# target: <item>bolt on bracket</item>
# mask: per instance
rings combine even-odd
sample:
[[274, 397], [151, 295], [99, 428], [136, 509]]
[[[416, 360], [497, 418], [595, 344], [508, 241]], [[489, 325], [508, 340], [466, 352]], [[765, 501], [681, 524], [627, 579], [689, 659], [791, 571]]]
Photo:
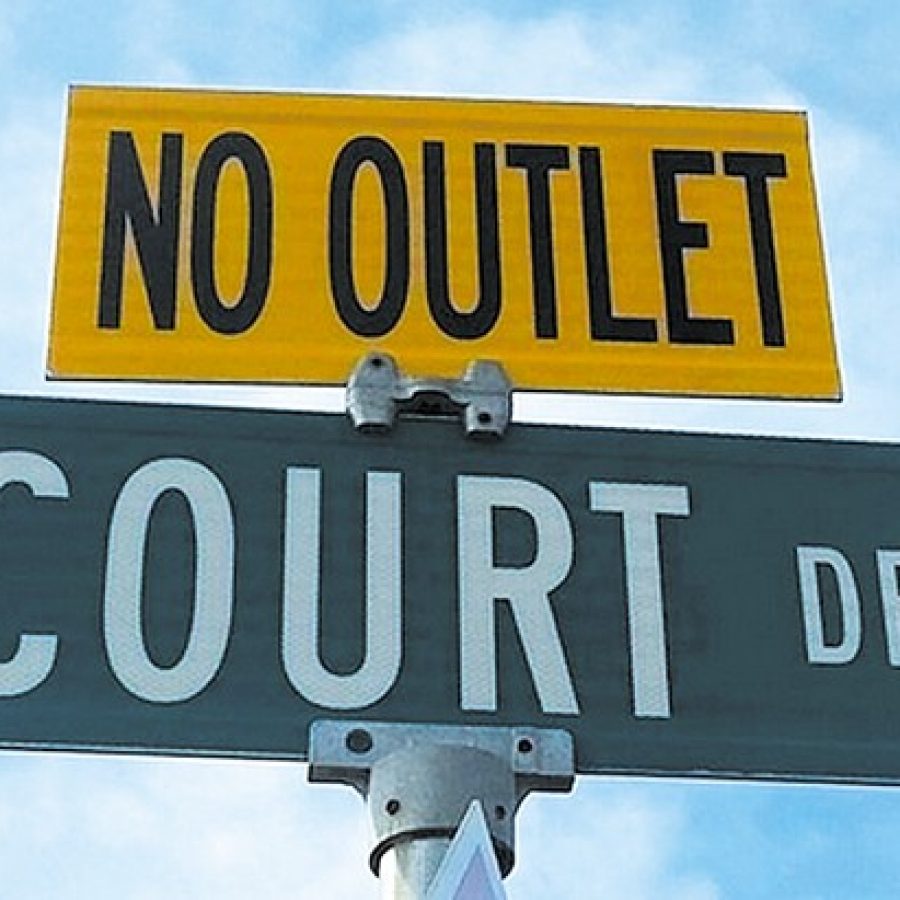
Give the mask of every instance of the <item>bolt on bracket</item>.
[[473, 437], [502, 437], [511, 418], [511, 400], [512, 384], [499, 363], [485, 360], [471, 362], [460, 379], [430, 378], [413, 378], [403, 375], [392, 357], [384, 353], [370, 353], [357, 364], [348, 381], [346, 393], [346, 406], [355, 428], [362, 431], [383, 431], [391, 429], [398, 416], [433, 418], [461, 417], [467, 435]]
[[427, 873], [430, 878], [473, 799], [481, 801], [502, 875], [508, 875], [514, 864], [514, 817], [523, 799], [532, 791], [568, 792], [574, 783], [574, 747], [571, 734], [563, 730], [521, 727], [471, 726], [332, 720], [316, 720], [310, 727], [308, 779], [315, 783], [340, 783], [354, 787], [367, 802], [374, 834], [369, 867], [378, 876], [385, 856], [414, 852], [417, 846], [427, 855], [429, 842], [440, 844]]

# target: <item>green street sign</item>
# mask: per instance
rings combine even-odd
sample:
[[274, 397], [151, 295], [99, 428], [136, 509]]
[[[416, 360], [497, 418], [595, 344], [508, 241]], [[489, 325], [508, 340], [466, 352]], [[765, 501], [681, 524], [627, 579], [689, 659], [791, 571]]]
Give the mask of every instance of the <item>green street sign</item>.
[[578, 771], [900, 783], [900, 448], [884, 445], [514, 425], [494, 444], [467, 440], [455, 423], [402, 421], [390, 435], [358, 434], [344, 416], [4, 398], [0, 402], [0, 746], [305, 759], [310, 721], [321, 718], [563, 728], [574, 734]]

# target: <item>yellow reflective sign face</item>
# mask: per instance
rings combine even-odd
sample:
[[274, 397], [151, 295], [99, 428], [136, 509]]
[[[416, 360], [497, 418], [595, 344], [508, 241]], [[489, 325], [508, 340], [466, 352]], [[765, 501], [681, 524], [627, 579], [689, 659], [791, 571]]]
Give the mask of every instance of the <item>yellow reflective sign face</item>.
[[731, 396], [838, 397], [840, 390], [805, 120], [801, 113], [549, 103], [88, 88], [76, 88], [70, 97], [49, 362], [52, 377], [343, 384], [361, 356], [376, 350], [393, 354], [402, 370], [418, 376], [459, 376], [470, 360], [498, 360], [520, 388]]

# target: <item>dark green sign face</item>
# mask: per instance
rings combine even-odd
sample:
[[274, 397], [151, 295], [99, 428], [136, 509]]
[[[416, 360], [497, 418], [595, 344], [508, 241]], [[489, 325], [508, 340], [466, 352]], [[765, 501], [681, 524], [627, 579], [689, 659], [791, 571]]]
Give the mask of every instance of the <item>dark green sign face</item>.
[[305, 758], [309, 723], [317, 717], [559, 727], [574, 733], [578, 771], [900, 782], [900, 448], [877, 445], [515, 426], [496, 444], [472, 442], [451, 422], [403, 422], [389, 435], [357, 435], [344, 416], [0, 399], [0, 745]]

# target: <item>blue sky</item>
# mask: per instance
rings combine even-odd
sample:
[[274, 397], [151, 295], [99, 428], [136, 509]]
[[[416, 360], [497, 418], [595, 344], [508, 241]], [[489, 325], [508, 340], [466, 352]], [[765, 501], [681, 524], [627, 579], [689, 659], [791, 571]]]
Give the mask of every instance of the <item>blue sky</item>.
[[[899, 441], [900, 223], [900, 72], [895, 63], [900, 33], [900, 9], [887, 4], [753, 0], [730, 2], [527, 2], [291, 2], [284, 0], [221, 3], [0, 0], [0, 392], [340, 409], [340, 393], [219, 387], [177, 392], [171, 387], [46, 384], [43, 375], [66, 88], [76, 82], [565, 98], [798, 108], [808, 110], [845, 392], [839, 405], [610, 398], [516, 398], [519, 419]], [[0, 757], [0, 862], [4, 896], [32, 898], [191, 898], [375, 897], [379, 887], [366, 869], [364, 807], [348, 789], [307, 786], [303, 767], [272, 763], [190, 762], [8, 753]], [[573, 797], [531, 798], [519, 816], [519, 865], [507, 885], [511, 898], [563, 897], [696, 900], [884, 900], [896, 896], [899, 878], [900, 790], [582, 779]]]

